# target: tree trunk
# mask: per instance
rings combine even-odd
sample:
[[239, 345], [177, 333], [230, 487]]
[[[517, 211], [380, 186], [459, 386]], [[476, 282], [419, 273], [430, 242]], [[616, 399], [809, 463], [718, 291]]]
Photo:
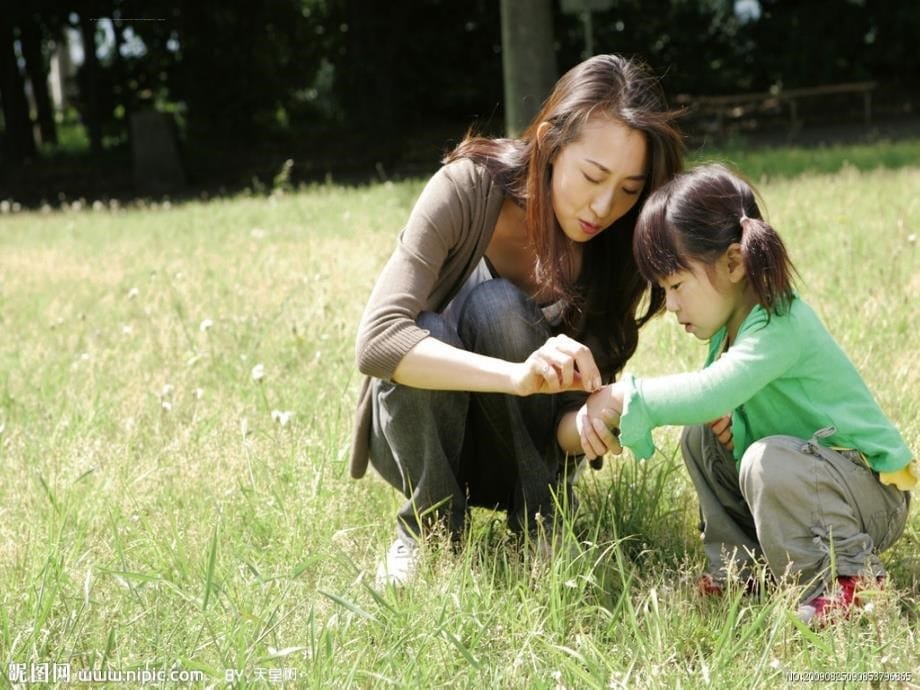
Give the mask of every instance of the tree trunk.
[[8, 12], [0, 12], [0, 94], [2, 101], [5, 126], [5, 155], [12, 163], [21, 163], [24, 159], [36, 155], [36, 149], [30, 116], [24, 90], [24, 83], [17, 64], [14, 47], [15, 40], [13, 27]]
[[80, 80], [81, 98], [84, 104], [83, 119], [90, 140], [91, 150], [95, 155], [102, 152], [102, 134], [101, 115], [99, 103], [99, 66], [96, 50], [95, 32], [96, 24], [85, 11], [80, 15], [80, 27], [83, 45], [84, 61], [82, 68], [82, 79]]
[[42, 48], [41, 31], [34, 15], [24, 13], [20, 26], [20, 36], [23, 54], [25, 58], [27, 74], [31, 83], [36, 106], [42, 142], [46, 144], [57, 144], [57, 133], [48, 86], [48, 69]]
[[125, 61], [121, 53], [122, 47], [126, 44], [122, 22], [113, 20], [113, 28], [115, 41], [114, 54], [115, 83], [118, 90], [118, 99], [124, 110], [123, 124], [130, 140], [132, 130], [131, 123], [132, 107], [132, 96], [128, 82], [128, 76]]
[[551, 0], [501, 0], [502, 58], [504, 78], [505, 116], [507, 136], [516, 136], [528, 125], [553, 87], [556, 76]]

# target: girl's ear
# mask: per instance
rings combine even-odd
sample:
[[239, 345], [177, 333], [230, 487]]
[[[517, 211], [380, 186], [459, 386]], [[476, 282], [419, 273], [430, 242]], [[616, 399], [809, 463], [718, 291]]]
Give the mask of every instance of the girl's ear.
[[741, 244], [739, 243], [733, 243], [728, 248], [723, 256], [725, 261], [729, 279], [735, 283], [740, 282], [746, 275]]

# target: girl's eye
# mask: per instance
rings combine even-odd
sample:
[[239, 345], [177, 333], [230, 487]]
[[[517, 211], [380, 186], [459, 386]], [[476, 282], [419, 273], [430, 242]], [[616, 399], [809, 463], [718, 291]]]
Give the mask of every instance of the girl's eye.
[[598, 184], [599, 182], [600, 181], [591, 177], [586, 173], [582, 172], [585, 179], [589, 182], [593, 184]]
[[670, 289], [675, 291], [679, 289], [679, 288], [682, 284], [683, 283], [680, 282], [672, 284]]

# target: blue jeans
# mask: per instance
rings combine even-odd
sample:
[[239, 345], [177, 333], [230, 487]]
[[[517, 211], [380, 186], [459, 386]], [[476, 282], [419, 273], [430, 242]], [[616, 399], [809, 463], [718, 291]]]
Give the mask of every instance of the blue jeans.
[[[533, 525], [536, 513], [551, 521], [554, 507], [553, 493], [564, 484], [564, 454], [557, 444], [555, 424], [559, 408], [558, 395], [521, 396], [419, 389], [375, 379], [373, 393], [373, 419], [369, 459], [379, 474], [408, 498], [398, 513], [397, 532], [404, 541], [412, 542], [435, 523], [442, 522], [455, 539], [463, 531], [469, 506], [480, 506], [507, 511], [510, 529], [519, 531]], [[537, 304], [507, 280], [497, 279], [483, 282], [472, 291], [464, 306], [456, 329], [438, 314], [422, 311], [416, 322], [437, 339], [461, 349], [514, 362], [522, 362], [553, 334]]]

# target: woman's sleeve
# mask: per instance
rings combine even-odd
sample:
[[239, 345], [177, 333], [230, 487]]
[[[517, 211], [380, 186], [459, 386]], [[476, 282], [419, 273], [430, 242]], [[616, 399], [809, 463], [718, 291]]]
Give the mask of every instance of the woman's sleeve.
[[698, 424], [708, 422], [743, 404], [770, 382], [783, 374], [797, 361], [800, 352], [794, 333], [785, 319], [775, 317], [761, 327], [746, 335], [717, 360], [704, 369], [696, 372], [644, 379], [626, 375], [622, 382], [625, 388], [623, 413], [620, 422], [620, 443], [631, 448], [638, 458], [648, 458], [654, 451], [651, 431], [658, 426]]
[[464, 174], [460, 171], [471, 172], [469, 161], [444, 166], [428, 182], [412, 210], [406, 225], [400, 234], [395, 249], [378, 277], [362, 316], [356, 340], [356, 364], [363, 374], [389, 380], [404, 355], [430, 333], [416, 325], [418, 314], [425, 308], [446, 259], [471, 226], [470, 187], [473, 181], [472, 174]]

